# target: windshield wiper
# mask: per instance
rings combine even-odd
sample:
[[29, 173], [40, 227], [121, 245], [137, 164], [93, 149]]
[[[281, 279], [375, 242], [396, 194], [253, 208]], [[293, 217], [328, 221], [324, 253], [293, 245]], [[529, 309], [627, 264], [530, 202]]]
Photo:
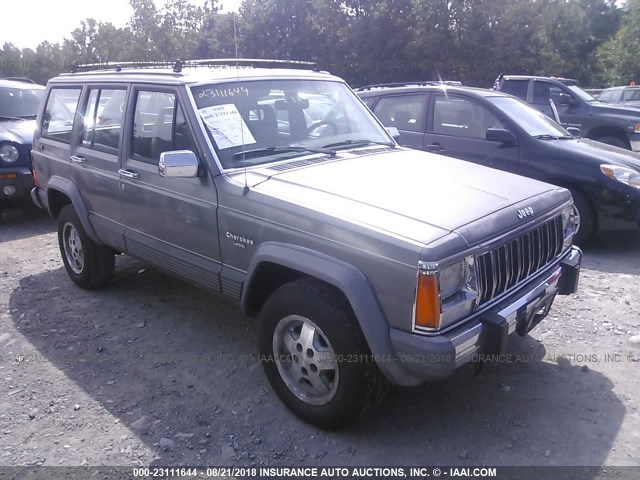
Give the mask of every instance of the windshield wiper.
[[570, 139], [574, 138], [573, 136], [569, 135], [561, 135], [561, 136], [546, 134], [541, 134], [537, 135], [534, 135], [533, 138], [544, 140], [553, 140]]
[[333, 143], [321, 146], [324, 148], [349, 147], [364, 146], [372, 144], [388, 146], [389, 147], [395, 148], [396, 144], [391, 142], [377, 141], [373, 140], [362, 139], [358, 140], [347, 140], [340, 142]]
[[337, 151], [325, 148], [312, 148], [293, 146], [272, 146], [270, 147], [260, 148], [238, 152], [232, 156], [233, 159], [244, 158], [248, 156], [258, 156], [261, 154], [268, 154], [282, 152], [302, 152], [328, 154], [332, 157], [336, 157]]
[[11, 120], [17, 120], [24, 121], [27, 119], [20, 117], [10, 116], [4, 115], [0, 115], [0, 119]]

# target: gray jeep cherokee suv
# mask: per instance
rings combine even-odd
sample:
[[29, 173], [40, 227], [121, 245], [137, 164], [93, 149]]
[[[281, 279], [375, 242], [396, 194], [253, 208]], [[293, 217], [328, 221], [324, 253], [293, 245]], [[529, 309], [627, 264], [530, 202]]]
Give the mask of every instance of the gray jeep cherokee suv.
[[126, 253], [241, 305], [245, 313], [257, 316], [259, 353], [270, 384], [285, 404], [303, 420], [328, 429], [343, 428], [381, 400], [388, 384], [413, 385], [446, 377], [465, 364], [505, 350], [510, 333], [525, 334], [546, 316], [556, 295], [575, 292], [582, 253], [573, 244], [572, 198], [566, 189], [446, 157], [400, 148], [343, 80], [296, 62], [216, 61], [177, 62], [174, 68], [127, 68], [65, 74], [50, 80], [38, 119], [33, 156], [37, 182], [32, 200], [58, 218], [59, 246], [68, 275], [79, 287], [94, 288], [106, 284], [113, 274], [115, 253]]

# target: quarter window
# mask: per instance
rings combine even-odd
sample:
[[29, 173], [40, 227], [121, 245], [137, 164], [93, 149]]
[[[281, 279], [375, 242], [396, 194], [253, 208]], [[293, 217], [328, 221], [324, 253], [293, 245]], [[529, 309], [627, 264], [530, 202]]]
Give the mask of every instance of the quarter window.
[[125, 109], [126, 93], [125, 89], [92, 89], [90, 92], [83, 124], [82, 143], [85, 146], [100, 149], [118, 149], [121, 135]]
[[464, 98], [452, 96], [436, 95], [434, 103], [434, 110], [433, 133], [461, 137], [479, 139], [486, 139], [486, 131], [490, 128], [496, 128], [505, 129], [504, 124], [493, 115], [490, 111], [478, 104]]
[[77, 108], [81, 90], [80, 88], [53, 88], [50, 92], [45, 109], [41, 129], [41, 136], [66, 143], [70, 143], [72, 132], [74, 119]]
[[390, 96], [381, 98], [374, 108], [374, 113], [386, 127], [395, 127], [399, 130], [419, 132], [424, 131], [424, 114], [426, 102], [426, 95], [399, 95], [397, 96]]
[[158, 163], [161, 153], [166, 151], [179, 150], [190, 150], [195, 152], [195, 145], [185, 117], [174, 93], [146, 91], [139, 91], [137, 94], [134, 118], [133, 141], [133, 155], [154, 163]]

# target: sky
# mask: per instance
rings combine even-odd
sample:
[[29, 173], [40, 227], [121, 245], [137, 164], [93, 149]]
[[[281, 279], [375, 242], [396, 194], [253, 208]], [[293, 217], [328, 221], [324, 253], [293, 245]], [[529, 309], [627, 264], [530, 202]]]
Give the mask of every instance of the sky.
[[[113, 23], [117, 27], [124, 27], [131, 16], [133, 11], [129, 4], [129, 0], [3, 0], [2, 13], [3, 22], [0, 31], [0, 46], [6, 42], [14, 44], [18, 48], [34, 48], [44, 40], [54, 43], [60, 42], [79, 26], [81, 21], [87, 18], [93, 18], [98, 21]], [[242, 0], [219, 0], [217, 4], [222, 6], [222, 11], [237, 11]], [[164, 0], [154, 0], [159, 9], [165, 4]], [[193, 4], [200, 5], [204, 4], [204, 0], [189, 0]]]

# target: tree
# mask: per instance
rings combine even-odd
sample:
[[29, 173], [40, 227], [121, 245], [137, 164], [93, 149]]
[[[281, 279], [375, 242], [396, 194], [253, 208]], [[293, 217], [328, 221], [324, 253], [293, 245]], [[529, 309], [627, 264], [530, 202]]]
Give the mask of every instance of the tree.
[[619, 29], [611, 39], [602, 45], [598, 52], [597, 60], [601, 70], [600, 77], [605, 86], [627, 84], [632, 81], [640, 82], [640, 0], [627, 0], [626, 11]]

